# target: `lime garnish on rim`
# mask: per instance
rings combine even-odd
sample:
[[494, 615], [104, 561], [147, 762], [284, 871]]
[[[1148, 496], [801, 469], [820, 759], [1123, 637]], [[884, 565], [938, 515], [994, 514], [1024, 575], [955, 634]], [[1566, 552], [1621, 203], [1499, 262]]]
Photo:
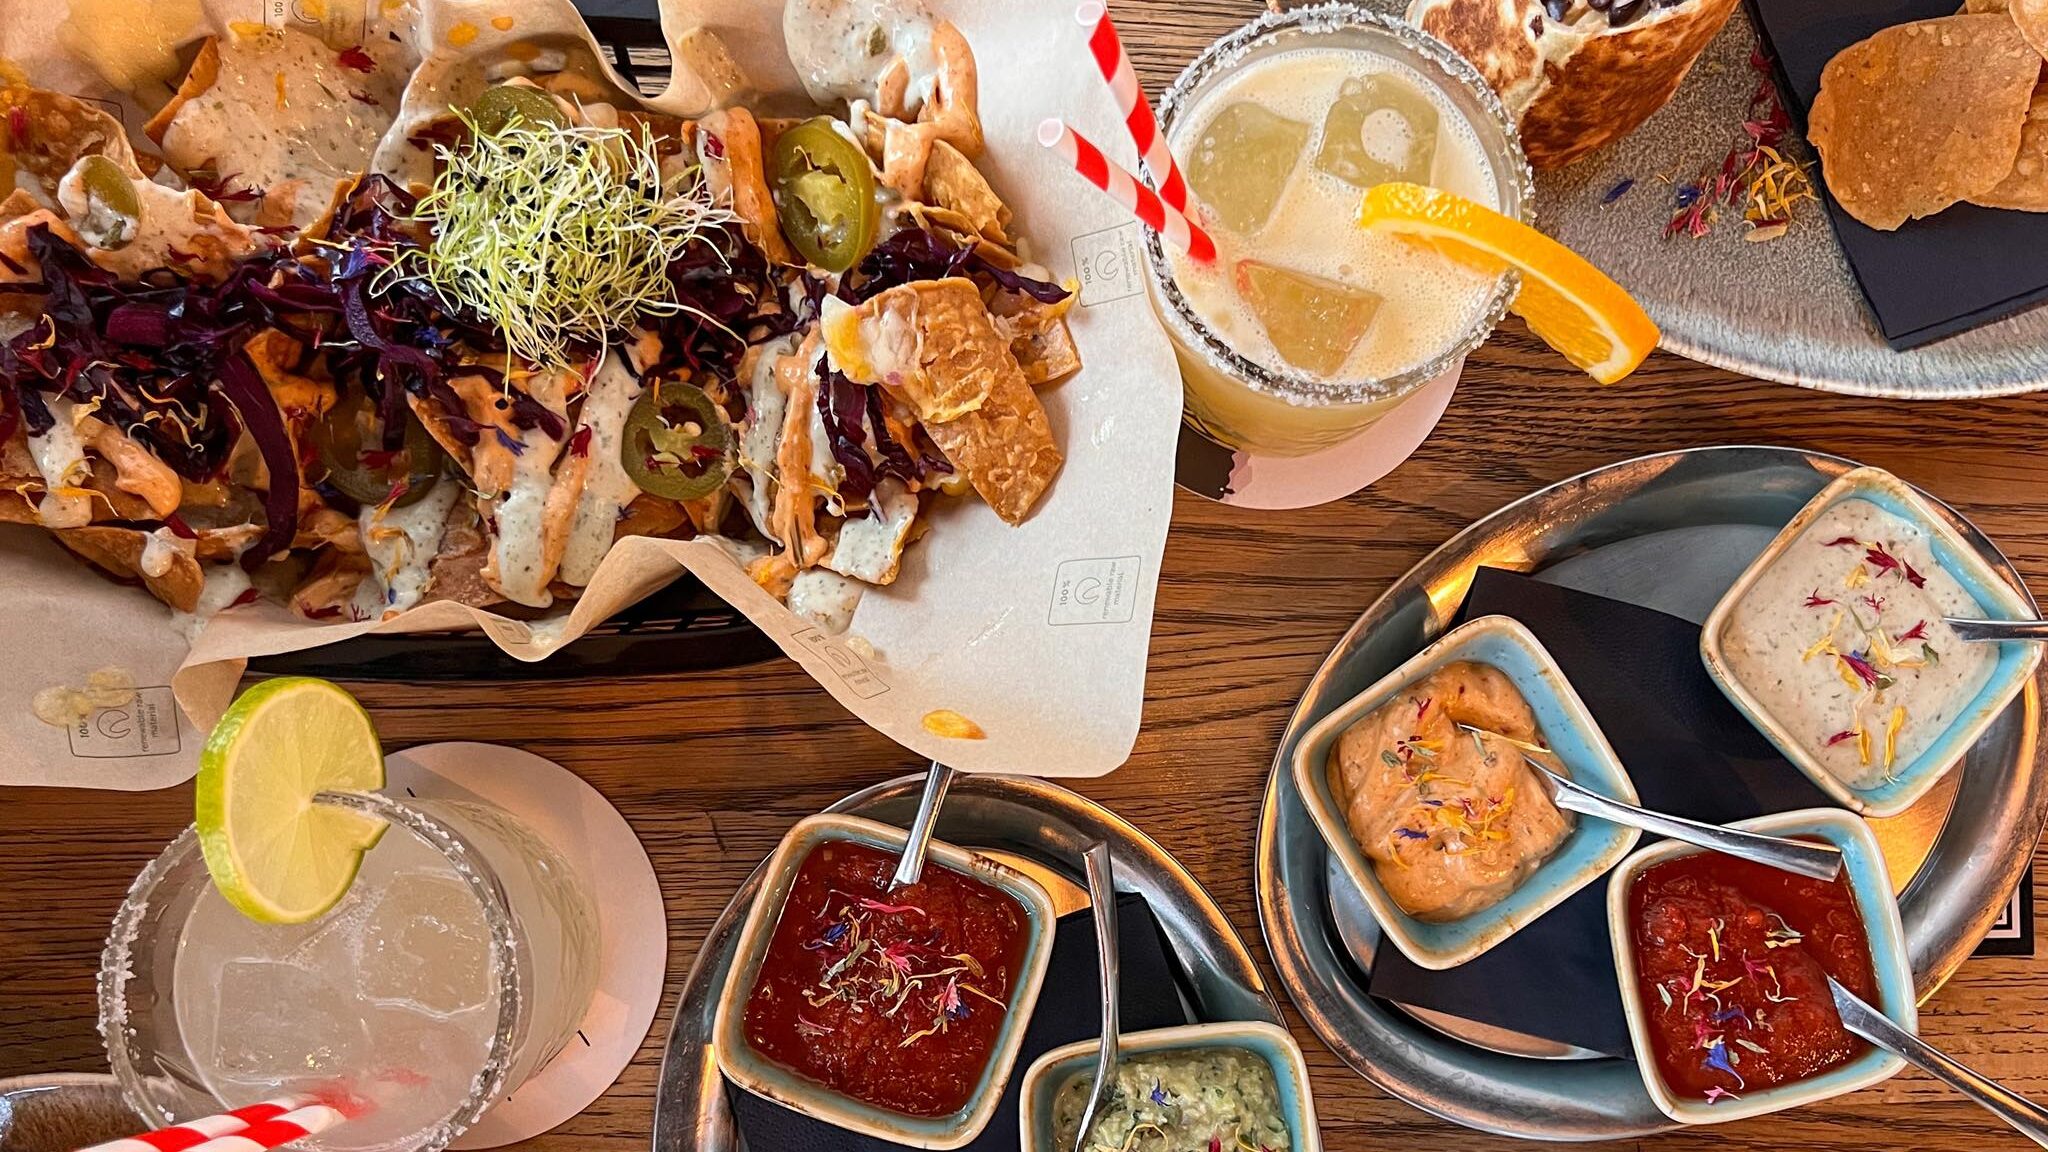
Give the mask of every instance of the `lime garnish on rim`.
[[324, 680], [290, 676], [261, 683], [236, 699], [213, 731], [202, 751], [196, 791], [196, 822], [206, 864], [214, 884], [228, 902], [255, 921], [278, 924], [304, 923], [317, 918], [343, 900], [365, 856], [384, 833], [386, 821], [350, 808], [315, 802], [322, 792], [372, 792], [384, 786], [385, 778], [382, 748], [368, 714], [348, 692]]

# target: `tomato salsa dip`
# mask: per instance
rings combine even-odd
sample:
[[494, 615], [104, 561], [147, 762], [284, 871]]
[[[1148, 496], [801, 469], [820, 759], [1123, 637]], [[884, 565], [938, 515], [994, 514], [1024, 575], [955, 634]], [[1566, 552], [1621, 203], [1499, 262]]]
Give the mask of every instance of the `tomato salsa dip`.
[[1524, 757], [1534, 756], [1559, 775], [1568, 775], [1548, 749], [1530, 706], [1503, 671], [1489, 665], [1460, 660], [1431, 673], [1346, 729], [1333, 746], [1328, 767], [1331, 795], [1389, 897], [1407, 914], [1424, 921], [1451, 921], [1479, 912], [1503, 900], [1561, 846], [1573, 828], [1570, 816], [1557, 808]]
[[756, 1053], [844, 1095], [878, 1108], [918, 1117], [946, 1117], [969, 1105], [1006, 1025], [1031, 930], [1028, 910], [1010, 895], [965, 873], [930, 862], [919, 883], [889, 891], [898, 853], [858, 842], [827, 839], [802, 859], [744, 1007], [743, 1039]]
[[1640, 1003], [1657, 1069], [1673, 1094], [1711, 1103], [1821, 1075], [1858, 1058], [1868, 1047], [1844, 1030], [1826, 983], [1829, 975], [1866, 1002], [1878, 999], [1869, 940], [1846, 875], [1825, 882], [1706, 851], [1657, 863], [1636, 877], [1629, 892], [1628, 915]]

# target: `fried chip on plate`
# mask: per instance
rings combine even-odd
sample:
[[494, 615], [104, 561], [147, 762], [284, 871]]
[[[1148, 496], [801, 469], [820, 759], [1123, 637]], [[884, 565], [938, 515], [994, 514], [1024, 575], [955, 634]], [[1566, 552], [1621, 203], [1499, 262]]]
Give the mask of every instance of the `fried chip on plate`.
[[1840, 52], [1824, 69], [1821, 91], [1809, 114], [1809, 135], [1821, 155], [1828, 188], [1851, 215], [1874, 229], [1888, 230], [1989, 191], [2013, 170], [2027, 108], [2041, 71], [2042, 60], [2027, 43], [2012, 20], [1995, 14], [1953, 16], [1892, 26]]
[[158, 548], [149, 557], [151, 534], [138, 529], [97, 525], [55, 531], [55, 538], [68, 549], [119, 579], [139, 579], [152, 594], [177, 611], [194, 612], [204, 585], [204, 573], [191, 550], [178, 547]]
[[2007, 0], [2004, 7], [2023, 36], [2039, 55], [2048, 59], [2048, 0]]
[[1986, 193], [1971, 197], [1971, 202], [1986, 207], [2048, 213], [2048, 82], [2036, 89], [2022, 133], [2021, 149], [2012, 169], [2002, 181]]
[[1004, 336], [998, 332], [975, 284], [963, 277], [901, 284], [851, 309], [833, 309], [830, 298], [821, 330], [834, 367], [858, 382], [879, 383], [911, 406], [935, 445], [1007, 523], [1021, 523], [1064, 462], [1044, 410]]
[[1066, 321], [1066, 316], [1075, 298], [1071, 295], [1059, 304], [1048, 305], [1020, 293], [997, 293], [989, 306], [998, 331], [1005, 336], [1026, 377], [1035, 388], [1069, 376], [1081, 367], [1079, 352]]
[[124, 172], [138, 179], [144, 176], [119, 121], [100, 107], [72, 96], [47, 90], [17, 86], [0, 88], [0, 122], [21, 124], [19, 134], [12, 128], [0, 134], [0, 175], [10, 176], [8, 185], [29, 191], [42, 207], [55, 207], [59, 181], [81, 158], [101, 154], [116, 163]]
[[1965, 0], [1959, 14], [2003, 13], [2008, 11], [2009, 0]]
[[925, 199], [936, 206], [959, 213], [980, 237], [1002, 244], [1010, 243], [1006, 233], [1012, 214], [971, 161], [952, 145], [942, 140], [934, 142], [927, 164], [925, 178]]

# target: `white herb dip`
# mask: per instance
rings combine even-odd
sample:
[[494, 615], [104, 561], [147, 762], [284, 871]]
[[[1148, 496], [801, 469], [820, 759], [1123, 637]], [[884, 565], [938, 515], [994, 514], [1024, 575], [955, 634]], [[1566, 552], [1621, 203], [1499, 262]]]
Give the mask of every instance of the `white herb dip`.
[[1827, 508], [1759, 577], [1731, 612], [1720, 639], [1730, 674], [1831, 773], [1854, 788], [1880, 785], [1942, 735], [1990, 678], [1997, 659], [1997, 645], [1961, 642], [1942, 619], [1981, 617], [1981, 605], [1936, 561], [1925, 531], [1869, 501], [1851, 498]]

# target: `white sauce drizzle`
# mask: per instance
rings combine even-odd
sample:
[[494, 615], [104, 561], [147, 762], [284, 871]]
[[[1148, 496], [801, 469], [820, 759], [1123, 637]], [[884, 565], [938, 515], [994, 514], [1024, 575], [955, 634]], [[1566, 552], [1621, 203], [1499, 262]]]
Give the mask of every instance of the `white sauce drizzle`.
[[557, 578], [578, 588], [587, 585], [612, 545], [616, 526], [625, 509], [641, 492], [622, 465], [621, 454], [627, 417], [644, 389], [639, 378], [615, 350], [607, 355], [586, 391], [580, 415], [580, 427], [589, 430], [588, 463], [584, 486], [571, 522]]
[[59, 493], [53, 489], [77, 487], [90, 475], [82, 440], [76, 429], [76, 402], [54, 396], [45, 401], [55, 422], [46, 433], [28, 436], [28, 445], [40, 473], [49, 489], [37, 503], [38, 520], [43, 526], [54, 529], [82, 527], [92, 522], [92, 497], [81, 494]]
[[211, 619], [234, 604], [252, 585], [248, 575], [237, 562], [205, 566], [203, 586], [197, 603], [192, 613], [172, 612], [173, 625], [191, 642], [195, 642]]
[[759, 532], [779, 544], [783, 543], [769, 527], [777, 479], [775, 467], [787, 401], [774, 371], [778, 359], [794, 354], [798, 346], [794, 335], [763, 345], [756, 354], [753, 373], [748, 381], [748, 408], [740, 440], [740, 463], [750, 481], [746, 493], [745, 507]]
[[432, 563], [438, 554], [448, 516], [463, 488], [454, 480], [443, 478], [416, 503], [384, 510], [372, 505], [359, 512], [359, 529], [372, 567], [371, 576], [360, 584], [350, 613], [353, 619], [382, 619], [410, 609], [421, 601], [430, 580]]
[[543, 567], [545, 503], [553, 482], [551, 466], [560, 446], [536, 430], [528, 432], [523, 441], [525, 450], [517, 456], [511, 486], [493, 510], [497, 529], [492, 542], [500, 590], [511, 600], [532, 607], [548, 607], [552, 601]]
[[148, 534], [138, 565], [143, 574], [152, 578], [162, 577], [170, 571], [179, 553], [190, 555], [196, 551], [196, 541], [180, 537], [167, 526], [158, 528]]
[[884, 584], [894, 580], [900, 555], [918, 512], [919, 499], [894, 478], [885, 478], [876, 485], [871, 504], [881, 514], [850, 518], [843, 522], [833, 551], [824, 562], [825, 566], [840, 574], [872, 584]]
[[181, 107], [163, 136], [163, 155], [182, 172], [212, 166], [237, 189], [283, 187], [287, 181], [307, 181], [307, 187], [294, 189], [293, 222], [308, 224], [325, 210], [332, 184], [365, 169], [377, 142], [393, 121], [408, 70], [394, 57], [400, 46], [383, 37], [373, 37], [362, 46], [378, 66], [367, 74], [342, 64], [338, 53], [316, 37], [287, 29], [224, 38], [219, 42], [220, 70], [216, 84]]
[[853, 100], [877, 101], [879, 81], [896, 61], [901, 60], [910, 70], [905, 112], [915, 114], [934, 89], [938, 67], [932, 45], [934, 18], [922, 0], [789, 0], [784, 9], [784, 33], [789, 59], [810, 97], [821, 105]]
[[797, 574], [792, 582], [787, 598], [787, 605], [794, 614], [828, 634], [837, 635], [847, 631], [865, 588], [861, 583], [833, 572], [820, 569], [809, 569]]

